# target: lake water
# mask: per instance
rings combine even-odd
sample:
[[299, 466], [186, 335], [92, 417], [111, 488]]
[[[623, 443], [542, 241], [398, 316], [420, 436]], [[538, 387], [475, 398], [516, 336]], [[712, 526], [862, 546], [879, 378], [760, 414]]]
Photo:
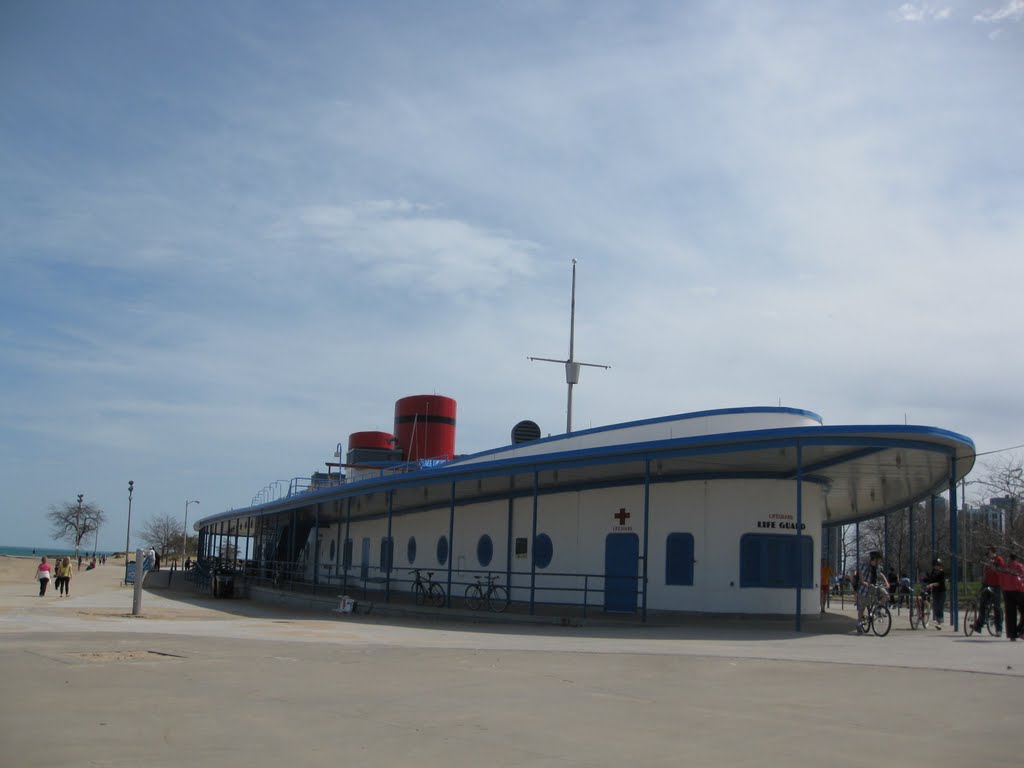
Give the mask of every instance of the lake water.
[[[6, 546], [0, 544], [0, 555], [28, 557], [45, 555], [50, 556], [62, 555], [74, 556], [74, 549], [69, 549], [52, 546], [30, 547]], [[91, 557], [92, 553], [83, 549], [79, 553], [84, 557]]]

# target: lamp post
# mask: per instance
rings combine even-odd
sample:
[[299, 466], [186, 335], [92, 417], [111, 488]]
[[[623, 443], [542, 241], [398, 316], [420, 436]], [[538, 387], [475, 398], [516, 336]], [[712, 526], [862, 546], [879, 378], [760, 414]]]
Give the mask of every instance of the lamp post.
[[[131, 518], [132, 498], [134, 485], [133, 481], [130, 480], [128, 484], [129, 495], [128, 508], [128, 524], [126, 536], [125, 559], [125, 573], [124, 582], [127, 583], [129, 551], [130, 541], [130, 528]], [[141, 576], [138, 572], [139, 568], [137, 563], [137, 569], [136, 578], [140, 578]]]
[[183, 534], [182, 566], [184, 568], [184, 561], [187, 554], [187, 526], [188, 508], [191, 503], [200, 504], [199, 500], [189, 500], [185, 502], [185, 520]]

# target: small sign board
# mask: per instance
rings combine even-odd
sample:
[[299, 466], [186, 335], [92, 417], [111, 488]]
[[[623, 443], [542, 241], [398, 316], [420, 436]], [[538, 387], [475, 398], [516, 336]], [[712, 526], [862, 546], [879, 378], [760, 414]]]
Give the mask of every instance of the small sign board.
[[[136, 563], [133, 561], [128, 563], [126, 567], [125, 584], [135, 584], [136, 568]], [[151, 558], [147, 557], [143, 559], [143, 573], [147, 572], [151, 569], [152, 563]]]

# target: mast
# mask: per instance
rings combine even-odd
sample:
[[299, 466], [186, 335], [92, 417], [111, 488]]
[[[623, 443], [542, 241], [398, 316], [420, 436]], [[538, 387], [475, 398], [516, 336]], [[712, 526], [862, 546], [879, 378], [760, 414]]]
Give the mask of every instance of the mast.
[[567, 412], [566, 433], [572, 433], [573, 387], [579, 382], [580, 370], [582, 366], [610, 369], [610, 365], [579, 362], [574, 359], [575, 310], [576, 298], [576, 267], [577, 261], [574, 257], [572, 261], [572, 280], [570, 314], [569, 357], [565, 360], [541, 357], [527, 357], [532, 361], [544, 361], [564, 364], [568, 391], [567, 396]]

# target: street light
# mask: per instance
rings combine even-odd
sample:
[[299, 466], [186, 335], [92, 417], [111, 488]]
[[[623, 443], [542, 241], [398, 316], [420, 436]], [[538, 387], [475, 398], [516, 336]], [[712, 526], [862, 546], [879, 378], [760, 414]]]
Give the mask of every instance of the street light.
[[[130, 480], [128, 484], [129, 495], [128, 512], [128, 524], [126, 536], [125, 559], [125, 574], [124, 583], [127, 584], [129, 550], [130, 542], [130, 529], [131, 517], [132, 499], [134, 483]], [[141, 577], [138, 571], [138, 563], [137, 568], [136, 579]]]
[[[185, 521], [183, 533], [183, 548], [182, 552], [183, 556], [187, 555], [187, 526], [188, 508], [191, 503], [200, 504], [199, 500], [189, 500], [185, 502]], [[184, 556], [182, 562], [182, 567], [184, 567]]]

